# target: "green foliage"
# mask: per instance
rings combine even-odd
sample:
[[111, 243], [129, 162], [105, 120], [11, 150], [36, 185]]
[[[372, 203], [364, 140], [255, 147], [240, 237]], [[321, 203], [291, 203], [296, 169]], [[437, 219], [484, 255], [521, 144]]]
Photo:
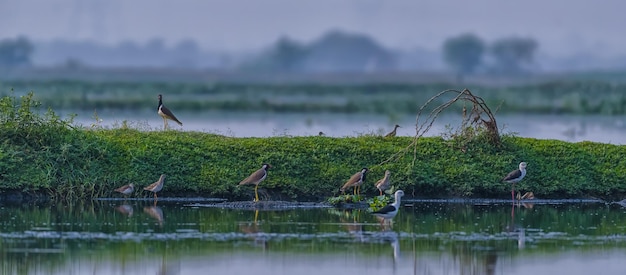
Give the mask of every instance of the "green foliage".
[[382, 196], [376, 196], [372, 198], [367, 201], [369, 205], [371, 211], [376, 211], [380, 209], [390, 203], [391, 203], [391, 201], [390, 197], [385, 195], [380, 195]]
[[528, 162], [528, 176], [516, 186], [522, 191], [533, 191], [538, 198], [591, 197], [616, 198], [626, 195], [626, 147], [589, 142], [575, 143], [503, 136], [501, 147], [495, 148], [482, 141], [480, 135], [459, 147], [459, 140], [436, 137], [420, 138], [415, 145], [415, 151], [411, 150], [390, 162], [384, 162], [411, 144], [412, 137], [400, 137], [385, 139], [378, 136], [366, 136], [342, 138], [317, 137], [230, 138], [218, 135], [194, 132], [164, 131], [142, 131], [126, 127], [115, 129], [79, 129], [71, 126], [71, 120], [62, 120], [50, 110], [43, 114], [37, 113], [32, 93], [18, 98], [10, 96], [0, 98], [0, 190], [13, 190], [36, 193], [46, 193], [56, 198], [64, 199], [112, 196], [112, 189], [133, 182], [138, 188], [133, 196], [150, 196], [140, 188], [157, 180], [160, 174], [167, 173], [168, 179], [162, 192], [166, 196], [206, 196], [240, 200], [252, 199], [254, 190], [248, 186], [238, 186], [238, 182], [267, 162], [273, 165], [266, 180], [259, 187], [260, 198], [276, 200], [322, 201], [339, 195], [339, 189], [349, 177], [364, 167], [370, 168], [366, 182], [361, 187], [361, 197], [345, 196], [336, 197], [338, 202], [357, 202], [379, 194], [373, 183], [383, 176], [385, 170], [392, 171], [392, 182], [395, 187], [417, 197], [508, 197], [510, 186], [500, 179], [522, 161]]
[[[33, 90], [37, 91], [36, 100], [40, 101], [43, 106], [57, 110], [74, 110], [78, 108], [90, 112], [103, 109], [144, 111], [156, 109], [156, 96], [159, 92], [165, 94], [168, 107], [181, 111], [257, 111], [281, 113], [293, 112], [364, 113], [386, 114], [390, 116], [396, 116], [400, 114], [414, 114], [421, 104], [428, 101], [432, 96], [455, 85], [444, 83], [418, 83], [406, 84], [378, 83], [337, 85], [333, 84], [287, 84], [189, 83], [163, 82], [107, 82], [57, 81], [8, 81], [0, 82], [0, 95], [11, 95], [10, 90], [15, 89], [15, 94], [24, 95]], [[480, 91], [480, 95], [489, 106], [499, 106], [497, 113], [603, 114], [612, 115], [626, 115], [626, 84], [618, 82], [586, 81], [557, 81], [519, 85], [502, 86], [492, 85], [472, 85], [472, 91]], [[446, 98], [436, 99], [432, 106], [436, 106], [444, 102]], [[524, 104], [518, 104], [523, 94]]]

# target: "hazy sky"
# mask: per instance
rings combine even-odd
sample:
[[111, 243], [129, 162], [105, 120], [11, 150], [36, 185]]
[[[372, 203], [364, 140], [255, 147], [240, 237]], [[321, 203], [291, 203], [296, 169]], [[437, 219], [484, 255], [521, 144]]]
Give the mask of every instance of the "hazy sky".
[[606, 54], [623, 54], [626, 49], [626, 14], [626, 1], [619, 0], [356, 0], [129, 0], [0, 0], [0, 38], [12, 38], [18, 35], [25, 35], [33, 40], [46, 41], [58, 38], [74, 40], [97, 40], [112, 45], [128, 39], [142, 44], [152, 38], [163, 37], [170, 45], [188, 37], [196, 40], [204, 49], [231, 50], [244, 50], [267, 46], [283, 35], [305, 42], [311, 41], [331, 29], [338, 29], [369, 34], [388, 47], [407, 49], [414, 47], [439, 49], [445, 38], [467, 32], [475, 33], [489, 42], [499, 38], [511, 36], [533, 37], [540, 42], [540, 51], [555, 55], [563, 55], [583, 51], [591, 51]]

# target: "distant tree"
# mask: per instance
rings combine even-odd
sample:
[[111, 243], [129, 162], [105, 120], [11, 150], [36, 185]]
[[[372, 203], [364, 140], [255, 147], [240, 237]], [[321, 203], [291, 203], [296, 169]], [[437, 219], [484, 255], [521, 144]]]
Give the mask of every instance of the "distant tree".
[[0, 67], [10, 68], [15, 67], [23, 66], [31, 64], [31, 55], [34, 49], [33, 45], [27, 38], [23, 37], [19, 37], [15, 39], [5, 39], [0, 41]]
[[445, 62], [455, 69], [455, 70], [460, 76], [473, 73], [478, 66], [481, 65], [482, 60], [485, 49], [485, 44], [480, 38], [473, 34], [464, 34], [447, 39], [443, 45], [443, 53]]
[[278, 71], [294, 71], [298, 70], [299, 65], [303, 59], [306, 54], [306, 49], [302, 46], [296, 42], [286, 37], [283, 37], [278, 40], [269, 54], [269, 58], [271, 62], [271, 69]]
[[498, 73], [509, 74], [516, 74], [524, 72], [524, 65], [532, 63], [536, 49], [538, 48], [538, 44], [534, 39], [528, 38], [514, 38], [506, 38], [495, 41], [492, 45], [490, 50], [495, 62], [495, 69]]
[[348, 33], [341, 31], [334, 30], [327, 33], [317, 40], [308, 46], [308, 51], [304, 65], [305, 70], [313, 72], [359, 72], [388, 71], [396, 68], [394, 53], [382, 46], [369, 36], [361, 34]]

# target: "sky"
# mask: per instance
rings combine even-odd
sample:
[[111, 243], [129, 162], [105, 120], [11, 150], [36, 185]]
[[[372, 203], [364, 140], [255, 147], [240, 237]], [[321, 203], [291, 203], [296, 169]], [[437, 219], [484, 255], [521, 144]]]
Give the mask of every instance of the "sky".
[[507, 37], [529, 37], [538, 40], [541, 52], [557, 56], [588, 52], [604, 55], [623, 55], [626, 48], [626, 38], [624, 34], [626, 1], [617, 0], [369, 0], [140, 0], [0, 0], [0, 39], [23, 35], [35, 41], [50, 41], [56, 39], [79, 41], [92, 41], [114, 45], [126, 40], [144, 44], [151, 39], [163, 38], [169, 46], [188, 38], [197, 41], [204, 50], [247, 51], [269, 46], [283, 35], [305, 43], [316, 39], [331, 29], [370, 35], [385, 46], [397, 49], [425, 48], [438, 51], [446, 38], [469, 32], [477, 35], [488, 42]]

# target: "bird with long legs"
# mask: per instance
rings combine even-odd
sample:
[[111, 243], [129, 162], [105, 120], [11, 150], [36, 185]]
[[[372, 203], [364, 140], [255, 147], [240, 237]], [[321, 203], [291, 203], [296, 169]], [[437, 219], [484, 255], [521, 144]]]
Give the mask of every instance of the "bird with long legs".
[[387, 133], [384, 137], [386, 138], [395, 137], [397, 133], [397, 128], [401, 128], [402, 127], [397, 124], [394, 127], [394, 128], [391, 132]]
[[353, 187], [353, 191], [354, 195], [356, 195], [360, 194], [360, 186], [365, 182], [366, 178], [366, 173], [368, 172], [368, 168], [364, 167], [358, 172], [351, 176], [351, 177], [340, 189], [341, 192], [344, 193], [346, 189], [350, 188], [348, 187]]
[[527, 164], [526, 162], [520, 162], [519, 167], [518, 169], [512, 171], [505, 176], [502, 180], [503, 181], [512, 184], [512, 189], [511, 193], [512, 197], [512, 200], [515, 201], [515, 184], [519, 182], [525, 177]]
[[388, 204], [382, 208], [376, 211], [372, 212], [372, 214], [380, 218], [381, 218], [381, 225], [383, 225], [385, 221], [389, 221], [394, 218], [397, 214], [399, 210], [401, 203], [401, 198], [404, 194], [403, 190], [397, 190], [394, 194], [395, 200], [392, 204]]
[[160, 93], [158, 96], [158, 104], [157, 111], [159, 115], [163, 118], [164, 124], [164, 130], [168, 129], [168, 120], [170, 120], [174, 121], [180, 125], [181, 126], [183, 125], [170, 110], [166, 107], [164, 105], [162, 101], [162, 96]]
[[166, 176], [165, 174], [162, 174], [159, 179], [159, 180], [153, 183], [146, 187], [144, 187], [144, 190], [147, 191], [153, 192], [154, 194], [155, 204], [158, 199], [157, 194], [157, 192], [161, 191], [165, 182]]
[[390, 171], [388, 170], [386, 170], [383, 178], [379, 180], [375, 183], [376, 188], [379, 190], [381, 196], [382, 196], [384, 191], [386, 190], [391, 186], [390, 181]]
[[255, 184], [255, 197], [254, 201], [256, 202], [259, 201], [258, 194], [258, 186], [267, 176], [268, 171], [266, 171], [272, 167], [270, 164], [264, 163], [261, 168], [257, 170], [250, 175], [239, 183], [239, 185]]

